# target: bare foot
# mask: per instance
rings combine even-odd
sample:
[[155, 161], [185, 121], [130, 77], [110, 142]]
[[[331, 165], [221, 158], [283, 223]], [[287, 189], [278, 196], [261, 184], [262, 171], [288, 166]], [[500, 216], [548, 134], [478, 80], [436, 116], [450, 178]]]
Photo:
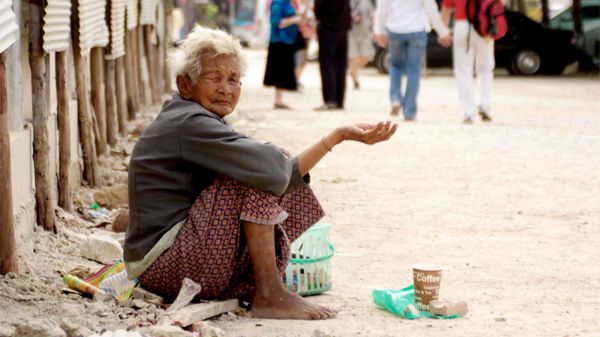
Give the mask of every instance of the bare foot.
[[252, 306], [252, 316], [256, 318], [287, 319], [291, 319], [314, 320], [335, 318], [336, 312], [328, 308], [307, 302], [297, 294], [294, 294], [281, 287], [281, 289], [272, 289], [267, 296], [258, 292], [255, 296]]

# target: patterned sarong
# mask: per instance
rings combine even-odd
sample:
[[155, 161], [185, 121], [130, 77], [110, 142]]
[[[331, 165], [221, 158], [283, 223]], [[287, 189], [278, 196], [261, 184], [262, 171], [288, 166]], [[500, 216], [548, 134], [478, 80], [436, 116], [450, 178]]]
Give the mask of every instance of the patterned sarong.
[[138, 279], [143, 287], [172, 301], [177, 295], [185, 277], [189, 278], [201, 285], [202, 289], [197, 298], [205, 300], [239, 298], [251, 300], [255, 285], [250, 258], [244, 237], [241, 224], [242, 220], [262, 224], [275, 226], [275, 234], [277, 265], [281, 276], [284, 272], [290, 257], [290, 244], [313, 224], [323, 217], [324, 213], [320, 204], [309, 187], [305, 187], [282, 197], [255, 189], [231, 178], [220, 176], [199, 195], [188, 214], [188, 219], [182, 227], [173, 245], [160, 256]]

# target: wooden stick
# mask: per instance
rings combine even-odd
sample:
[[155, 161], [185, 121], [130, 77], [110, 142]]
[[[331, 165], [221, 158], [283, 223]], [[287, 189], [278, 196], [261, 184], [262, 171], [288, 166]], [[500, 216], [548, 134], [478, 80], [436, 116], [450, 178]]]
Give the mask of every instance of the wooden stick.
[[126, 102], [125, 94], [126, 90], [126, 86], [124, 66], [124, 57], [120, 57], [115, 61], [116, 69], [116, 86], [117, 96], [116, 94], [117, 102], [117, 106], [119, 131], [124, 137], [126, 134], [126, 117], [128, 112]]
[[169, 323], [174, 323], [182, 327], [186, 327], [192, 324], [223, 313], [235, 310], [239, 308], [239, 301], [236, 299], [226, 300], [226, 301], [192, 304], [171, 313], [166, 314], [166, 317]]
[[104, 62], [104, 52], [103, 47], [94, 47], [91, 51], [91, 92], [92, 104], [94, 109], [94, 113], [98, 127], [99, 134], [96, 134], [97, 153], [98, 155], [106, 153], [107, 134], [106, 115], [106, 103], [104, 79], [104, 72], [103, 68]]
[[50, 172], [50, 152], [48, 130], [49, 109], [46, 97], [48, 88], [46, 62], [48, 57], [43, 50], [43, 41], [42, 32], [44, 9], [40, 3], [29, 2], [29, 60], [31, 72], [33, 124], [34, 133], [33, 154], [35, 177], [35, 188], [37, 215], [37, 221], [44, 229], [55, 231], [55, 206], [57, 205], [52, 176]]
[[158, 86], [157, 85], [156, 75], [157, 71], [156, 66], [155, 53], [156, 49], [154, 45], [152, 45], [152, 29], [153, 29], [151, 25], [143, 25], [144, 39], [144, 48], [146, 56], [146, 61], [147, 65], [150, 88], [151, 93], [152, 103], [156, 104], [159, 102], [157, 90]]
[[165, 9], [164, 32], [164, 36], [163, 40], [161, 44], [163, 50], [163, 54], [164, 68], [163, 67], [164, 89], [165, 93], [170, 94], [172, 91], [171, 82], [172, 82], [170, 70], [166, 62], [171, 39], [172, 13], [172, 9], [170, 1], [164, 1], [165, 5]]
[[[126, 53], [124, 57], [126, 66], [124, 67], [127, 96], [126, 106], [127, 108], [127, 116], [130, 116], [130, 119], [135, 119], [135, 115], [139, 108], [139, 94], [137, 88], [138, 83], [134, 73], [135, 64], [134, 57], [133, 38], [132, 31], [126, 31], [125, 37], [126, 39], [125, 41]], [[125, 131], [120, 128], [119, 130], [123, 133]]]
[[84, 176], [89, 187], [95, 187], [99, 182], [96, 152], [95, 151], [90, 110], [90, 105], [87, 84], [88, 73], [86, 60], [83, 58], [80, 52], [78, 26], [78, 19], [77, 6], [73, 6], [71, 18], [72, 46], [75, 69], [76, 81], [76, 89], [78, 100], [78, 116], [80, 140], [84, 165]]
[[116, 146], [117, 140], [116, 136], [117, 130], [117, 108], [115, 86], [115, 60], [105, 60], [104, 71], [105, 69], [105, 81], [106, 111], [107, 143], [112, 147]]
[[[143, 50], [143, 35], [141, 26], [137, 26], [134, 32], [134, 55], [135, 55], [134, 59], [135, 65], [134, 70], [137, 76], [138, 82], [139, 93], [140, 101], [140, 108], [147, 105], [152, 103], [147, 101], [147, 92], [145, 83], [144, 83], [142, 67], [146, 67], [141, 61], [144, 53]], [[142, 42], [142, 47], [140, 47], [141, 45]]]
[[69, 102], [69, 97], [67, 85], [67, 56], [65, 51], [56, 52], [56, 62], [57, 110], [57, 121], [59, 132], [59, 178], [58, 189], [59, 193], [58, 200], [58, 205], [66, 211], [71, 213], [73, 210], [71, 196], [70, 171], [71, 163], [70, 117]]
[[13, 218], [13, 204], [12, 200], [10, 139], [8, 121], [7, 82], [7, 55], [5, 51], [0, 54], [0, 197], [0, 274], [4, 275], [9, 272], [18, 273], [18, 265], [16, 252], [15, 233]]

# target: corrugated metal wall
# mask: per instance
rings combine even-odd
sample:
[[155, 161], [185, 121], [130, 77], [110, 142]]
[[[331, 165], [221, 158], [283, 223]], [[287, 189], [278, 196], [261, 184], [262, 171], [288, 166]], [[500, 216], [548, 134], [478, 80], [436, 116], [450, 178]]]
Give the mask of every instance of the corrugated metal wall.
[[139, 12], [138, 7], [138, 0], [126, 0], [127, 21], [126, 25], [128, 30], [130, 30], [135, 29], [138, 25]]
[[110, 41], [106, 57], [108, 59], [115, 59], [125, 55], [125, 42], [124, 38], [125, 30], [125, 13], [126, 5], [125, 0], [109, 0], [110, 12]]
[[140, 25], [156, 25], [157, 15], [158, 0], [144, 0], [142, 2], [140, 16]]
[[109, 33], [106, 21], [105, 11], [106, 9], [106, 0], [78, 0], [79, 30], [79, 40], [82, 55], [87, 55], [92, 47], [106, 46], [109, 41]]
[[67, 50], [69, 48], [70, 38], [70, 26], [71, 4], [70, 0], [49, 0], [45, 9], [44, 24], [43, 29], [44, 33], [43, 40], [44, 38], [43, 47], [46, 52], [61, 51]]
[[0, 52], [4, 51], [14, 43], [18, 38], [18, 26], [16, 22], [16, 18], [14, 13], [12, 9], [12, 0], [0, 0]]

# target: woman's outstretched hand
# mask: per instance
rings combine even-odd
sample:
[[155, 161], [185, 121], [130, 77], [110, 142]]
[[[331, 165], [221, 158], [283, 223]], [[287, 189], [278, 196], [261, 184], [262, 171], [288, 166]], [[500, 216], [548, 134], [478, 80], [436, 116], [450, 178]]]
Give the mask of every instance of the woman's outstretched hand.
[[388, 121], [386, 122], [380, 122], [376, 124], [361, 123], [353, 125], [342, 127], [338, 130], [342, 133], [342, 140], [348, 140], [361, 142], [370, 145], [389, 140], [397, 130], [398, 124]]

